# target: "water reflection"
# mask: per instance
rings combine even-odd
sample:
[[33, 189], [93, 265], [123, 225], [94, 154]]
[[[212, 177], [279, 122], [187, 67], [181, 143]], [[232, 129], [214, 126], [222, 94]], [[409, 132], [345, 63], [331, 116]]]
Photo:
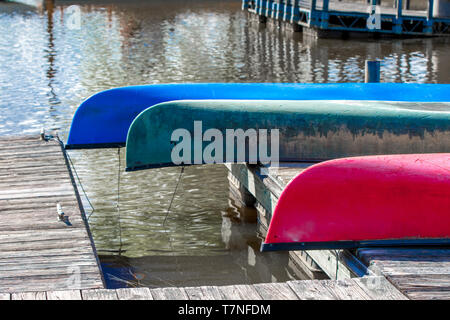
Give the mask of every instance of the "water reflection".
[[55, 64], [56, 52], [54, 43], [53, 26], [54, 1], [50, 0], [46, 0], [47, 18], [48, 47], [45, 57], [47, 58], [48, 66], [46, 74], [48, 79], [48, 86], [50, 89], [49, 95], [50, 113], [53, 113], [54, 109], [53, 105], [56, 105], [60, 103], [55, 92], [54, 87], [54, 80], [57, 70]]
[[[41, 127], [58, 130], [65, 138], [75, 109], [87, 97], [99, 91], [114, 87], [140, 84], [178, 82], [335, 82], [364, 81], [363, 66], [366, 59], [382, 59], [381, 81], [449, 83], [448, 39], [416, 39], [371, 41], [311, 39], [300, 34], [288, 33], [279, 28], [259, 26], [240, 10], [241, 1], [179, 1], [134, 1], [70, 2], [79, 5], [81, 13], [80, 28], [70, 28], [69, 2], [48, 1], [46, 9], [42, 10], [0, 1], [0, 135], [38, 133]], [[167, 223], [163, 223], [179, 174], [179, 169], [172, 168], [121, 174], [120, 195], [120, 216], [117, 207], [117, 175], [119, 171], [117, 150], [71, 151], [78, 173], [95, 210], [90, 219], [93, 235], [112, 286], [127, 285], [145, 285], [149, 286], [244, 283], [285, 280], [299, 277], [287, 265], [287, 257], [282, 254], [259, 254], [259, 242], [255, 237], [255, 225], [242, 219], [239, 207], [230, 200], [225, 168], [221, 166], [188, 167], [182, 177]], [[124, 155], [122, 150], [120, 169], [124, 168]]]

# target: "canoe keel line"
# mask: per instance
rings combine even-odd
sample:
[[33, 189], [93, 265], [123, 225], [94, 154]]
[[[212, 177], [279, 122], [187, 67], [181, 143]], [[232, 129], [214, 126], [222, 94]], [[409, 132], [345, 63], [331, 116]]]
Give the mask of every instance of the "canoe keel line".
[[366, 247], [450, 245], [450, 153], [445, 154], [422, 154], [356, 157], [332, 160], [311, 166], [292, 180], [283, 191], [275, 208], [262, 251], [287, 250], [336, 249]]

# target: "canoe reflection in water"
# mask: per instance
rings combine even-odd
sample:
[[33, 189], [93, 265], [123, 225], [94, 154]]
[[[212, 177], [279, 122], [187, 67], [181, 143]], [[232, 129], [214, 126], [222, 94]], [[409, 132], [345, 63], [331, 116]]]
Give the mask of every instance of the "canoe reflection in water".
[[157, 255], [134, 258], [106, 255], [101, 256], [102, 267], [108, 287], [112, 288], [145, 286], [150, 288], [155, 287], [218, 285], [244, 284], [287, 281], [294, 279], [303, 279], [307, 277], [289, 262], [289, 254], [285, 252], [269, 252], [262, 254], [259, 250], [262, 241], [256, 236], [256, 226], [254, 222], [255, 214], [247, 211], [254, 211], [252, 208], [238, 208], [234, 200], [230, 200], [230, 206], [227, 211], [222, 213], [222, 239], [225, 245], [225, 249], [217, 249], [214, 255], [181, 255], [177, 253], [165, 255]]

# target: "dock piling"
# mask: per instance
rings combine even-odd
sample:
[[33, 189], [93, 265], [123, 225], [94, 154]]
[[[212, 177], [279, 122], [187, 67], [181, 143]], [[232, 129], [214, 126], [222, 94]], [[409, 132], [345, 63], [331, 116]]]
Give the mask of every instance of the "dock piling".
[[375, 83], [380, 82], [380, 61], [374, 60], [366, 60], [365, 63], [365, 83]]

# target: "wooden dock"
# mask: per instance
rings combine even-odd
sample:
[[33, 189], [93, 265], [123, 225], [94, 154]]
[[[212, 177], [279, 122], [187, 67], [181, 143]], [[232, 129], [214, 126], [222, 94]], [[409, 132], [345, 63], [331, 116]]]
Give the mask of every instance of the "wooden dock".
[[214, 286], [190, 287], [183, 288], [173, 287], [151, 289], [146, 287], [134, 288], [108, 289], [73, 290], [45, 291], [41, 292], [11, 293], [0, 294], [0, 300], [406, 300], [407, 298], [396, 289], [383, 277], [369, 277], [365, 278], [338, 280], [305, 280], [291, 281], [284, 283], [268, 283], [248, 285]]
[[242, 0], [242, 9], [258, 17], [260, 23], [265, 23], [269, 20], [279, 23], [285, 23], [293, 25], [293, 31], [301, 31], [319, 38], [336, 38], [349, 36], [378, 37], [385, 36], [392, 37], [405, 36], [409, 37], [414, 36], [450, 36], [450, 17], [435, 16], [433, 8], [436, 3], [432, 0], [428, 0], [428, 7], [424, 10], [411, 10], [403, 9], [404, 0], [398, 0], [398, 7], [388, 7], [382, 4], [380, 0], [361, 1], [349, 0], [345, 1], [331, 0]]
[[[20, 292], [79, 289], [103, 288], [104, 284], [100, 267], [73, 176], [64, 150], [57, 140], [44, 141], [38, 136], [0, 137], [0, 292]], [[57, 213], [57, 203], [60, 204], [66, 219], [60, 220]]]
[[[312, 280], [289, 281], [284, 283], [268, 283], [251, 285], [211, 286], [180, 288], [139, 288], [105, 289], [101, 269], [66, 153], [57, 139], [42, 140], [36, 136], [2, 137], [0, 141], [0, 299], [12, 300], [31, 299], [64, 299], [79, 300], [102, 299], [150, 299], [154, 300], [177, 299], [188, 300], [209, 299], [232, 300], [313, 299], [450, 299], [450, 249], [441, 248], [360, 249], [356, 251], [340, 250], [291, 251], [291, 258]], [[259, 234], [265, 235], [272, 211], [281, 192], [291, 178], [310, 165], [305, 163], [286, 166], [276, 169], [268, 168], [269, 175], [262, 175], [260, 167], [243, 164], [227, 164], [231, 188], [244, 204], [253, 206], [257, 209]], [[66, 218], [61, 220], [57, 213], [57, 202], [61, 205]]]
[[[319, 268], [331, 279], [353, 279], [369, 275], [383, 277], [393, 285], [409, 299], [450, 299], [450, 249], [446, 248], [379, 248], [375, 249], [364, 248], [357, 250], [322, 250], [290, 251], [298, 260], [302, 260], [306, 270]], [[230, 186], [242, 193], [243, 202], [256, 207], [258, 215], [258, 229], [261, 237], [265, 236], [276, 203], [282, 191], [291, 179], [313, 163], [292, 163], [290, 164], [281, 164], [279, 168], [263, 168], [268, 171], [268, 175], [262, 175], [261, 167], [244, 164], [225, 164], [229, 171]]]

